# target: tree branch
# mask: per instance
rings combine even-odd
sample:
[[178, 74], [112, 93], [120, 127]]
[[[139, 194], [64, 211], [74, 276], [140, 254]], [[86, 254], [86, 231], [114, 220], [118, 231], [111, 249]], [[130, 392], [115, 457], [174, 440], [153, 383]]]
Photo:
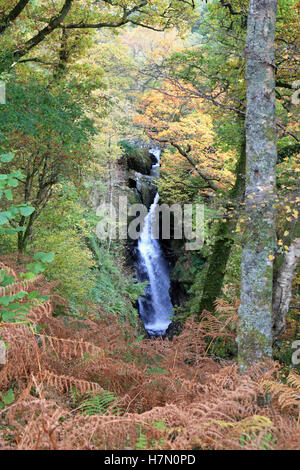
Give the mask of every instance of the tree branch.
[[27, 5], [28, 4], [30, 0], [20, 0], [16, 5], [11, 11], [10, 13], [9, 13], [1, 19], [0, 24], [0, 34], [1, 34], [9, 27], [10, 23], [14, 21], [21, 13]]
[[275, 85], [278, 87], [286, 88], [291, 89], [293, 89], [293, 86], [287, 83], [282, 81], [283, 80], [276, 80]]
[[195, 169], [202, 178], [212, 190], [217, 191], [219, 189], [216, 184], [212, 181], [213, 179], [208, 177], [195, 163], [188, 154], [191, 150], [190, 146], [185, 150], [176, 143], [170, 140], [165, 139], [161, 139], [155, 138], [158, 142], [164, 143], [168, 143], [178, 150], [180, 154], [186, 158], [187, 160]]
[[19, 59], [28, 53], [31, 49], [35, 47], [42, 42], [45, 38], [47, 36], [54, 30], [59, 27], [66, 17], [70, 10], [74, 1], [75, 0], [65, 0], [64, 4], [58, 15], [52, 18], [47, 26], [44, 28], [36, 35], [27, 41], [22, 49], [15, 51], [14, 58], [18, 60]]
[[82, 29], [111, 27], [112, 28], [119, 27], [126, 24], [131, 21], [130, 20], [130, 16], [137, 11], [148, 4], [147, 0], [142, 0], [141, 3], [140, 3], [129, 10], [128, 11], [126, 7], [127, 6], [123, 7], [123, 15], [122, 17], [119, 21], [113, 22], [87, 23], [83, 23], [83, 22], [65, 25], [64, 24], [64, 28], [69, 29]]
[[[204, 99], [213, 103], [214, 105], [226, 110], [233, 111], [240, 115], [245, 116], [246, 112], [232, 106], [225, 105], [216, 100], [215, 97], [208, 95], [207, 94], [195, 89], [192, 90], [181, 85], [179, 81], [176, 79], [168, 77], [168, 80], [173, 84], [180, 90], [187, 94], [184, 96], [187, 96]], [[300, 139], [293, 133], [287, 130], [283, 125], [276, 121], [276, 126], [284, 131], [285, 135], [289, 135], [292, 137], [298, 142], [300, 142]], [[167, 94], [163, 91], [160, 92]], [[170, 93], [169, 96], [173, 96]]]
[[220, 0], [221, 5], [228, 9], [231, 15], [239, 15], [242, 13], [240, 12], [236, 12], [233, 8], [231, 4], [231, 3], [228, 2], [224, 0]]
[[16, 65], [21, 63], [34, 62], [44, 64], [42, 65], [56, 66], [57, 64], [53, 62], [48, 62], [38, 58], [29, 58], [27, 59], [23, 59], [17, 62]]
[[283, 130], [285, 134], [289, 135], [294, 138], [297, 142], [300, 142], [300, 140], [296, 135], [289, 131], [282, 125], [280, 123], [276, 122], [277, 127], [278, 127]]

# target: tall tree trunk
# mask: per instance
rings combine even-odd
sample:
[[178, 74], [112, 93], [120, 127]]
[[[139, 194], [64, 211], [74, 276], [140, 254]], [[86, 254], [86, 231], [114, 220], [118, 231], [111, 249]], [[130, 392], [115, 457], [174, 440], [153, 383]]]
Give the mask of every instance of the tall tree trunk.
[[275, 227], [274, 198], [277, 154], [276, 143], [275, 98], [274, 40], [276, 22], [277, 0], [250, 0], [249, 5], [247, 25], [246, 56], [247, 107], [245, 124], [246, 136], [246, 200], [245, 204], [246, 218], [245, 237], [242, 255], [242, 271], [240, 305], [239, 311], [238, 354], [240, 370], [244, 371], [252, 364], [272, 355], [272, 301], [273, 255], [275, 243]]
[[199, 308], [199, 316], [203, 310], [213, 311], [216, 298], [220, 296], [227, 264], [234, 241], [234, 234], [238, 219], [240, 203], [244, 201], [245, 185], [245, 139], [244, 139], [236, 169], [236, 178], [235, 183], [229, 194], [229, 198], [232, 202], [235, 211], [229, 211], [228, 217], [224, 221], [220, 221], [217, 232], [215, 243], [208, 261], [208, 267], [204, 283], [202, 296]]
[[289, 245], [289, 249], [285, 254], [281, 254], [277, 257], [274, 265], [273, 286], [273, 326], [272, 324], [273, 332], [273, 340], [275, 340], [285, 331], [286, 323], [286, 316], [288, 312], [292, 294], [292, 285], [300, 258], [300, 221], [296, 221], [293, 227], [289, 229], [290, 231], [290, 241], [286, 243]]

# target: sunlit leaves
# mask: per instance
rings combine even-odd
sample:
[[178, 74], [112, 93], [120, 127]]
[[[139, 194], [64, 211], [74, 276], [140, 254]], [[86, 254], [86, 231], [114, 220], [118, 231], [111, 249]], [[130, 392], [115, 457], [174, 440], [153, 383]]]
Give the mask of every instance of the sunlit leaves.
[[[161, 90], [154, 90], [144, 94], [140, 106], [140, 113], [135, 120], [136, 124], [145, 128], [151, 138], [163, 144], [165, 148], [161, 161], [161, 175], [159, 193], [169, 201], [184, 201], [188, 202], [192, 195], [201, 194], [207, 186], [206, 181], [200, 177], [199, 171], [203, 172], [208, 178], [215, 179], [217, 186], [221, 189], [230, 188], [233, 180], [232, 168], [236, 157], [234, 152], [229, 150], [225, 152], [214, 146], [215, 136], [212, 118], [207, 111], [205, 104], [201, 99], [181, 96], [176, 88], [167, 82], [162, 84]], [[184, 149], [188, 149], [188, 155], [193, 164], [172, 146], [172, 142]]]

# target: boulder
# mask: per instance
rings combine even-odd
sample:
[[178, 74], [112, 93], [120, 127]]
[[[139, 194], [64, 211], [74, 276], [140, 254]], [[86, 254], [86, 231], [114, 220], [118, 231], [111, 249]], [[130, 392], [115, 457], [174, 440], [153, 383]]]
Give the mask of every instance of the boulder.
[[150, 153], [148, 149], [133, 149], [127, 151], [125, 155], [126, 161], [127, 169], [136, 171], [145, 175], [149, 175], [153, 164], [153, 157]]
[[165, 336], [171, 341], [172, 341], [174, 336], [177, 336], [183, 331], [184, 327], [184, 326], [181, 322], [177, 321], [172, 321], [174, 322], [171, 322], [166, 331]]
[[154, 199], [157, 192], [157, 187], [154, 178], [150, 176], [142, 174], [138, 172], [130, 171], [128, 174], [128, 187], [135, 188], [140, 197], [140, 202], [146, 206], [149, 209]]

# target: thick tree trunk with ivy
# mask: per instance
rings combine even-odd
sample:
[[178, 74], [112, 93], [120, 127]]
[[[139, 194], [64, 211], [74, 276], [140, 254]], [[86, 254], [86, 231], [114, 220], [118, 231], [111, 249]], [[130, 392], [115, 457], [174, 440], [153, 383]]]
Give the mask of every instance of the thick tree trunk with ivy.
[[277, 0], [250, 0], [249, 4], [247, 28], [246, 55], [247, 107], [245, 124], [246, 134], [246, 182], [245, 203], [246, 219], [245, 236], [242, 257], [242, 276], [239, 314], [238, 345], [240, 370], [244, 371], [252, 364], [272, 355], [272, 293], [273, 271], [273, 256], [275, 241], [275, 227], [274, 198], [277, 154], [276, 143], [275, 98], [274, 41], [277, 7]]
[[234, 209], [227, 212], [228, 216], [223, 219], [219, 224], [216, 236], [216, 240], [209, 258], [207, 271], [203, 287], [203, 292], [199, 308], [199, 315], [203, 310], [214, 311], [214, 303], [221, 293], [224, 278], [227, 264], [234, 241], [234, 234], [239, 216], [240, 204], [244, 199], [245, 185], [245, 140], [243, 140], [240, 156], [236, 168], [236, 178], [235, 183], [229, 194], [229, 199], [231, 202], [230, 209]]

